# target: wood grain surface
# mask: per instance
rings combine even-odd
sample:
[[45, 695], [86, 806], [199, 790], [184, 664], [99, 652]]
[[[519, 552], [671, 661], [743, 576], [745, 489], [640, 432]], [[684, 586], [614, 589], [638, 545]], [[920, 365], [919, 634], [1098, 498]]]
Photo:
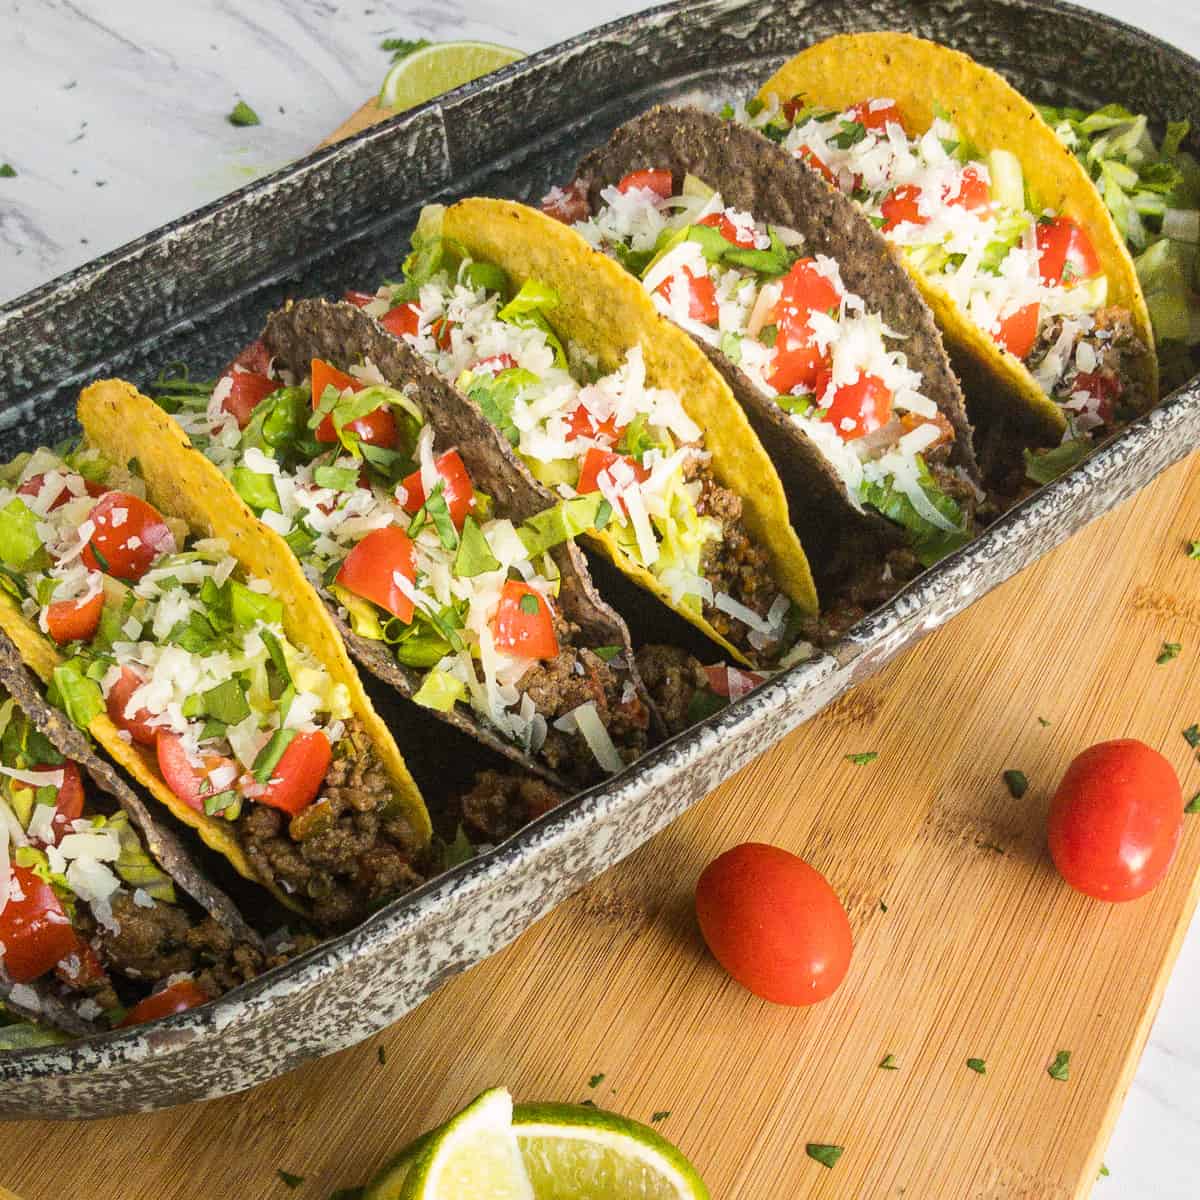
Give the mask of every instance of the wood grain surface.
[[[194, 1200], [242, 1195], [322, 1200], [335, 1188], [360, 1182], [401, 1144], [493, 1084], [507, 1084], [519, 1099], [588, 1100], [657, 1125], [691, 1157], [718, 1199], [1064, 1200], [1087, 1196], [1200, 890], [1200, 817], [1190, 818], [1170, 877], [1152, 894], [1128, 905], [1104, 906], [1072, 892], [1058, 879], [1044, 847], [1045, 814], [1055, 783], [1074, 754], [1097, 739], [1135, 735], [1168, 755], [1189, 797], [1200, 788], [1200, 764], [1180, 733], [1200, 717], [1200, 563], [1186, 557], [1187, 540], [1200, 535], [1200, 482], [1194, 457], [966, 612], [739, 773], [652, 842], [551, 913], [505, 951], [448, 984], [415, 1012], [374, 1039], [247, 1094], [161, 1113], [77, 1125], [30, 1121], [4, 1127], [0, 1180], [30, 1200]], [[799, 853], [824, 872], [848, 905], [857, 943], [843, 988], [813, 1010], [782, 1009], [757, 1000], [727, 978], [705, 951], [693, 919], [691, 892], [705, 863], [743, 840], [767, 840]], [[844, 1144], [845, 1153], [832, 1171], [805, 1157], [806, 1142]], [[1069, 1082], [1052, 1080], [1046, 1068], [1060, 1049], [1072, 1052]], [[1029, 792], [1015, 800], [1001, 779], [1008, 767], [1028, 774]], [[1155, 664], [1163, 641], [1183, 643], [1177, 660]], [[870, 749], [879, 759], [856, 767], [844, 755]], [[277, 1177], [280, 1169], [305, 1178], [293, 1191]], [[966, 1068], [970, 1057], [986, 1059], [986, 1076]], [[889, 1052], [900, 1070], [878, 1069]]]

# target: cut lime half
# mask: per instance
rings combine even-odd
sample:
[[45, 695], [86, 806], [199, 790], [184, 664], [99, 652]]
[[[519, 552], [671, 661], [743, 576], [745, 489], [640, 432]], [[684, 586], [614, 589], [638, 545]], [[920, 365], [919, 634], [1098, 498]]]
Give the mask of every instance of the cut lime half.
[[457, 41], [434, 44], [421, 48], [397, 62], [389, 71], [380, 92], [379, 103], [381, 107], [401, 111], [423, 103], [524, 57], [522, 51], [490, 43], [473, 41]]

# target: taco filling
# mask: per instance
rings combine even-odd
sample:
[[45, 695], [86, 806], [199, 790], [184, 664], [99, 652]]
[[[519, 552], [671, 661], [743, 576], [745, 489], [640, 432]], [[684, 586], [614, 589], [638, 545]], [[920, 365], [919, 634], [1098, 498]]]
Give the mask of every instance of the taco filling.
[[1087, 230], [1070, 217], [1041, 209], [1028, 195], [1020, 162], [1012, 153], [996, 148], [983, 159], [945, 116], [936, 116], [927, 132], [908, 131], [893, 100], [870, 97], [843, 111], [808, 105], [799, 97], [782, 103], [727, 106], [723, 114], [762, 131], [854, 199], [870, 219], [920, 273], [941, 285], [971, 321], [998, 345], [1024, 363], [1042, 390], [1061, 408], [1068, 425], [1065, 441], [1093, 437], [1146, 408], [1151, 401], [1131, 364], [1146, 353], [1129, 312], [1106, 303], [1108, 282]]
[[0, 494], [0, 548], [6, 587], [18, 597], [24, 615], [57, 645], [65, 660], [55, 670], [50, 696], [82, 729], [105, 710], [126, 742], [138, 747], [182, 805], [229, 823], [259, 877], [303, 902], [320, 924], [347, 925], [384, 897], [410, 888], [420, 881], [414, 863], [416, 840], [375, 751], [353, 718], [348, 693], [308, 651], [290, 641], [283, 628], [284, 598], [272, 594], [271, 584], [248, 574], [220, 539], [192, 539], [186, 526], [147, 503], [135, 461], [123, 469], [106, 462], [94, 447], [59, 454], [44, 448], [13, 463]]
[[826, 255], [807, 256], [801, 233], [768, 224], [725, 204], [720, 194], [696, 177], [687, 175], [677, 191], [670, 170], [638, 170], [602, 190], [600, 209], [574, 227], [593, 245], [611, 255], [641, 279], [662, 314], [726, 356], [799, 427], [837, 475], [856, 509], [870, 508], [905, 526], [918, 559], [926, 566], [968, 540], [978, 493], [963, 471], [948, 464], [956, 430], [923, 391], [921, 375], [908, 366], [901, 337], [842, 282], [837, 263]]
[[[294, 383], [276, 379], [269, 360], [237, 365], [219, 381], [201, 412], [180, 407], [175, 416], [194, 441], [226, 474], [253, 511], [293, 547], [312, 583], [331, 597], [356, 636], [386, 645], [396, 662], [421, 674], [414, 701], [443, 712], [465, 705], [509, 740], [566, 776], [583, 780], [618, 771], [646, 749], [649, 714], [619, 661], [620, 646], [588, 647], [559, 602], [560, 574], [551, 551], [579, 531], [607, 524], [613, 509], [599, 492], [572, 497], [522, 523], [496, 515], [490, 496], [477, 491], [457, 447], [438, 445], [415, 399], [389, 385], [371, 361], [346, 371], [314, 358], [307, 379]], [[262, 398], [251, 408], [237, 398], [249, 387]]]
[[648, 385], [641, 348], [630, 349], [617, 369], [605, 374], [584, 348], [560, 341], [549, 319], [559, 300], [554, 290], [531, 278], [513, 295], [503, 270], [462, 256], [446, 238], [417, 239], [405, 266], [406, 282], [383, 285], [375, 295], [349, 295], [473, 400], [506, 437], [537, 478], [564, 499], [602, 498], [611, 509], [609, 527], [623, 552], [667, 587], [674, 605], [704, 617], [719, 635], [755, 662], [777, 662], [794, 639], [791, 602], [773, 580], [767, 552], [750, 537], [742, 522], [742, 499], [718, 483], [709, 465], [703, 431], [688, 415], [676, 392]]

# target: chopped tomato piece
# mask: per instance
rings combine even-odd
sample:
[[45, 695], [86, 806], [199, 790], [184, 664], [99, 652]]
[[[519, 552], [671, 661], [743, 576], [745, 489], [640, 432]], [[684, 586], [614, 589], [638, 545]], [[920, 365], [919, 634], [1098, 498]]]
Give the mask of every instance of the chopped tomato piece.
[[95, 951], [87, 942], [80, 940], [77, 948], [69, 953], [56, 966], [55, 975], [73, 989], [81, 990], [107, 982], [109, 977]]
[[104, 602], [104, 594], [101, 590], [84, 598], [53, 601], [46, 608], [46, 621], [48, 632], [55, 642], [61, 645], [74, 641], [88, 641], [93, 637], [99, 624]]
[[191, 979], [183, 979], [176, 982], [142, 1000], [131, 1009], [120, 1023], [120, 1027], [129, 1027], [183, 1012], [206, 1003], [210, 997]]
[[10, 868], [10, 894], [6, 905], [0, 913], [0, 941], [5, 949], [3, 963], [6, 976], [14, 983], [28, 983], [44, 974], [77, 949], [81, 943], [53, 889], [30, 869], [12, 864]]
[[1098, 372], [1079, 372], [1072, 383], [1072, 392], [1082, 391], [1098, 399], [1098, 415], [1106, 424], [1112, 420], [1116, 404], [1123, 392], [1122, 382], [1114, 374]]
[[644, 482], [650, 474], [633, 458], [597, 447], [590, 447], [583, 459], [576, 489], [580, 494], [587, 494], [600, 490], [598, 478], [602, 472], [608, 472], [615, 463], [623, 462], [629, 465], [637, 482]]
[[504, 584], [496, 612], [492, 621], [492, 632], [496, 647], [504, 652], [532, 658], [549, 659], [557, 656], [558, 648], [551, 609], [543, 596], [523, 582], [510, 580]]
[[1034, 302], [1015, 311], [1008, 316], [1000, 320], [998, 330], [993, 336], [998, 345], [1022, 360], [1028, 354], [1036, 339], [1040, 307], [1038, 303]]
[[991, 202], [990, 186], [979, 174], [974, 166], [967, 165], [959, 178], [958, 190], [952, 194], [948, 187], [945, 196], [945, 204], [964, 208], [971, 211], [986, 208]]
[[805, 143], [796, 151], [796, 155], [801, 161], [824, 177], [829, 184], [836, 187], [837, 183], [836, 178], [829, 166]]
[[227, 374], [237, 365], [248, 371], [269, 376], [273, 356], [260, 338], [251, 342], [239, 353], [222, 374]]
[[343, 300], [361, 308], [366, 306], [376, 300], [377, 296], [373, 293], [369, 293], [353, 290], [348, 290], [343, 293]]
[[927, 453], [940, 446], [955, 441], [955, 431], [953, 426], [941, 411], [932, 417], [921, 416], [910, 412], [906, 412], [900, 415], [900, 422], [905, 434], [923, 425], [932, 424], [938, 429], [939, 434], [938, 439], [930, 444], [923, 453]]
[[703, 667], [708, 680], [709, 690], [718, 696], [725, 698], [739, 698], [766, 680], [767, 675], [759, 672], [744, 670], [720, 664]]
[[664, 200], [668, 199], [673, 195], [674, 189], [672, 174], [669, 170], [657, 169], [647, 169], [634, 171], [624, 176], [617, 185], [619, 191], [624, 194], [636, 189], [649, 190]]
[[[882, 380], [873, 375], [862, 375], [854, 382], [837, 387], [828, 408], [821, 413], [821, 419], [832, 423], [843, 441], [851, 441], [879, 429], [890, 420], [892, 409], [892, 392]], [[818, 381], [816, 391], [818, 403], [824, 403], [830, 377], [826, 370]], [[843, 422], [850, 422], [850, 427], [843, 427]]]
[[850, 119], [862, 125], [868, 129], [880, 131], [884, 130], [887, 124], [897, 124], [903, 128], [903, 123], [898, 109], [894, 101], [863, 101], [850, 108]]
[[[351, 422], [345, 427], [357, 435], [361, 442], [390, 449], [395, 446], [398, 435], [395, 419], [388, 405], [383, 404]], [[313, 358], [310, 370], [313, 409], [317, 409], [326, 389], [332, 386], [340, 392], [363, 390], [366, 385], [322, 360]], [[331, 415], [327, 414], [316, 431], [316, 440], [323, 443], [335, 443], [338, 439]]]
[[[62, 782], [58, 787], [54, 815], [52, 819], [53, 845], [57, 843], [64, 833], [70, 832], [70, 823], [82, 817], [84, 805], [84, 791], [81, 774], [77, 765], [70, 760], [60, 765], [39, 764], [26, 768], [32, 772], [62, 773]], [[9, 779], [9, 785], [14, 794], [34, 791], [35, 785]]]
[[146, 708], [137, 709], [132, 716], [126, 717], [125, 712], [129, 701], [134, 692], [143, 685], [144, 680], [132, 667], [124, 666], [119, 677], [109, 690], [106, 699], [106, 705], [109, 717], [118, 728], [128, 730], [134, 741], [146, 746], [155, 746], [159, 728], [151, 723], [152, 717]]
[[401, 337], [406, 335], [416, 336], [419, 330], [420, 320], [420, 311], [417, 305], [407, 302], [391, 309], [379, 318], [381, 324], [390, 332], [396, 336]]
[[606, 440], [611, 444], [618, 439], [624, 427], [618, 428], [616, 413], [612, 414], [603, 420], [599, 420], [581, 403], [567, 419], [567, 428], [572, 439], [585, 438], [593, 438], [599, 440]]
[[914, 185], [903, 185], [894, 189], [881, 203], [881, 214], [884, 220], [883, 231], [891, 231], [904, 222], [922, 226], [928, 222], [928, 218], [919, 211], [920, 188]]
[[[17, 494], [37, 498], [45, 484], [46, 473], [39, 473], [24, 481], [17, 489]], [[59, 491], [47, 507], [47, 512], [53, 511], [74, 498], [75, 494], [68, 488], [65, 477]], [[104, 494], [105, 488], [100, 484], [84, 479], [83, 483], [87, 495], [97, 498]]]
[[701, 219], [697, 224], [716, 229], [726, 241], [743, 248], [755, 248], [755, 243], [752, 231], [737, 225], [723, 212], [709, 214]]
[[541, 201], [541, 211], [565, 224], [570, 225], [586, 220], [590, 215], [590, 205], [586, 191], [582, 185], [575, 181], [563, 188], [555, 187]]
[[202, 766], [192, 762], [179, 735], [164, 729], [159, 731], [156, 738], [156, 757], [163, 779], [179, 799], [198, 812], [203, 812], [205, 799], [231, 789], [237, 785], [241, 773], [234, 760], [213, 752], [202, 752]]
[[767, 379], [769, 384], [778, 394], [791, 393], [797, 386], [808, 392], [814, 390], [819, 372], [826, 363], [825, 357], [816, 345], [812, 344], [811, 335], [804, 331], [794, 333], [781, 329], [777, 336], [771, 376]]
[[487, 372], [498, 375], [501, 371], [514, 368], [518, 365], [516, 359], [508, 353], [503, 353], [483, 359], [470, 368], [474, 372]]
[[1088, 234], [1079, 223], [1068, 217], [1058, 217], [1039, 223], [1036, 229], [1036, 241], [1039, 254], [1039, 273], [1044, 284], [1068, 284], [1097, 275], [1100, 270], [1100, 263]]
[[320, 729], [297, 734], [288, 745], [261, 792], [256, 791], [253, 797], [256, 801], [295, 815], [307, 807], [316, 799], [331, 764], [332, 752], [328, 737]]
[[[452, 449], [441, 455], [435, 462], [435, 468], [443, 484], [442, 493], [455, 527], [461, 529], [468, 514], [475, 504], [475, 494], [469, 474], [457, 450]], [[401, 483], [407, 494], [402, 506], [407, 513], [415, 514], [426, 501], [420, 469], [404, 479]]]
[[258, 404], [282, 385], [266, 375], [246, 370], [232, 370], [226, 377], [232, 381], [230, 390], [222, 401], [222, 409], [236, 419], [239, 428], [245, 428]]
[[101, 570], [118, 579], [135, 582], [142, 577], [160, 555], [174, 552], [176, 548], [174, 537], [158, 510], [137, 496], [122, 491], [107, 491], [88, 514], [95, 529], [80, 559], [91, 570]]
[[821, 271], [815, 259], [810, 257], [797, 260], [782, 281], [780, 298], [774, 310], [774, 320], [780, 330], [797, 334], [810, 332], [809, 320], [813, 312], [829, 312], [839, 307], [841, 295], [834, 281]]
[[393, 524], [371, 532], [354, 546], [343, 562], [335, 581], [353, 593], [379, 606], [404, 623], [411, 622], [414, 610], [413, 589], [416, 571], [414, 545], [408, 533]]
[[433, 337], [438, 348], [443, 351], [449, 351], [452, 346], [452, 332], [455, 326], [448, 318], [442, 317], [434, 321], [430, 327], [430, 332]]
[[[707, 274], [697, 276], [685, 265], [681, 270], [687, 284], [689, 295], [688, 315], [692, 319], [708, 325], [715, 325], [719, 316], [714, 283]], [[672, 286], [678, 275], [667, 277], [655, 290], [670, 304], [672, 296]]]

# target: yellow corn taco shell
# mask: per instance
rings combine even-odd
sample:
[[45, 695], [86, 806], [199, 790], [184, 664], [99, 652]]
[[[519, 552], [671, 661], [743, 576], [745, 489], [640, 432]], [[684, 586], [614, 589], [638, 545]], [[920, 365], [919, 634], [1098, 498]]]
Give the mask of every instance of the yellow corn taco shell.
[[[308, 649], [349, 693], [354, 713], [391, 778], [411, 826], [425, 842], [431, 835], [431, 823], [424, 802], [388, 729], [371, 704], [329, 614], [305, 578], [295, 556], [278, 535], [258, 523], [215, 466], [200, 454], [170, 417], [127, 382], [106, 379], [88, 386], [79, 398], [78, 415], [88, 440], [116, 464], [137, 458], [150, 502], [168, 515], [184, 520], [197, 535], [226, 539], [232, 555], [251, 573], [271, 583], [274, 594], [286, 599], [283, 624], [290, 639]], [[153, 751], [124, 740], [105, 712], [93, 719], [88, 730], [112, 758], [185, 824], [196, 830], [206, 844], [226, 857], [243, 877], [262, 884], [227, 821], [195, 810], [180, 800], [162, 779]], [[48, 684], [61, 657], [55, 647], [3, 592], [0, 607], [0, 626], [14, 641], [28, 666]], [[300, 912], [296, 900], [275, 885], [271, 890], [282, 903]]]
[[[806, 615], [817, 612], [817, 594], [807, 559], [792, 526], [783, 487], [771, 461], [725, 382], [688, 334], [661, 317], [636, 278], [594, 248], [571, 228], [529, 207], [509, 201], [473, 198], [456, 203], [443, 213], [442, 234], [462, 244], [473, 258], [492, 262], [503, 268], [518, 288], [531, 277], [553, 288], [560, 297], [551, 319], [558, 334], [595, 354], [604, 370], [615, 370], [632, 347], [641, 346], [650, 385], [675, 391], [691, 419], [703, 429], [715, 479], [742, 498], [744, 525], [770, 557], [777, 584]], [[626, 554], [609, 531], [589, 535], [627, 576], [676, 611], [741, 663], [748, 661], [698, 613], [676, 608], [666, 587]]]
[[[967, 140], [983, 152], [1004, 149], [1018, 158], [1037, 210], [1048, 208], [1077, 220], [1087, 231], [1108, 281], [1107, 303], [1129, 310], [1136, 334], [1148, 350], [1139, 363], [1139, 379], [1152, 402], [1158, 395], [1158, 369], [1150, 317], [1130, 254], [1098, 191], [1075, 156], [1063, 145], [1035, 107], [998, 74], [960, 52], [905, 33], [880, 32], [834, 36], [803, 51], [783, 65], [760, 90], [758, 99], [804, 97], [805, 102], [841, 110], [867, 97], [894, 99], [910, 133], [927, 131], [940, 104]], [[970, 360], [975, 390], [989, 384], [1021, 400], [1036, 423], [1051, 437], [1060, 437], [1067, 427], [1062, 413], [1019, 359], [1001, 348], [965, 314], [942, 286], [910, 267], [910, 272], [934, 314], [957, 360]]]

